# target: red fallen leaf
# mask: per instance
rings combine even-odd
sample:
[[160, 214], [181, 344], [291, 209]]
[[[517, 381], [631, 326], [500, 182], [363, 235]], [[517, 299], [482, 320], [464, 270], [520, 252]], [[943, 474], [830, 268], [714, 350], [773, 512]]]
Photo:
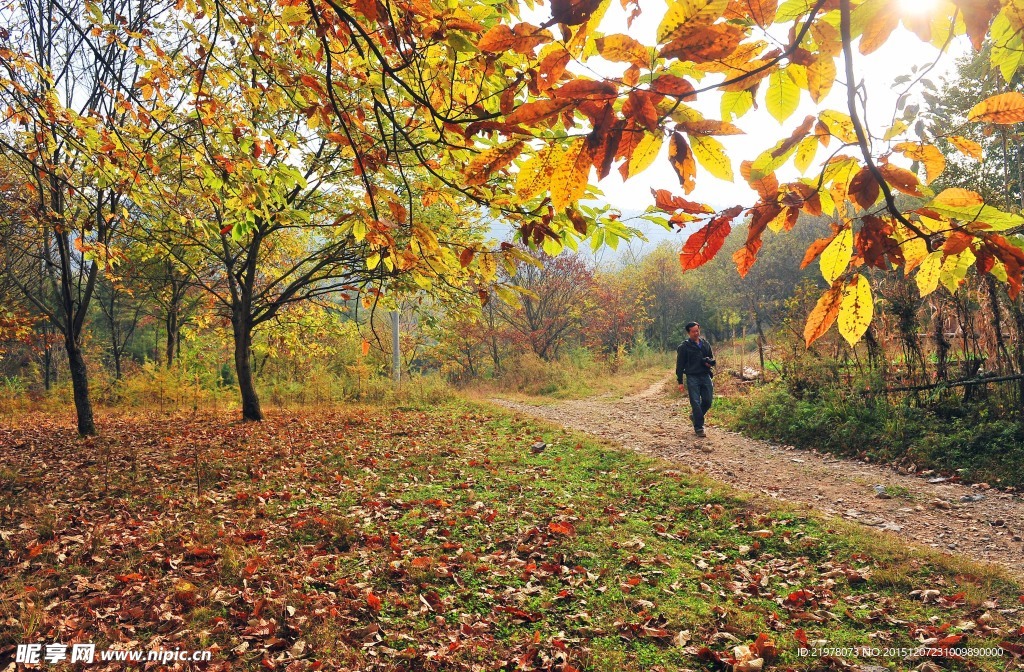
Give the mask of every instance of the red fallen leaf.
[[571, 523], [562, 521], [554, 521], [549, 524], [549, 530], [552, 534], [568, 536], [574, 536], [576, 532], [574, 527]]
[[807, 636], [805, 632], [801, 627], [794, 632], [794, 638], [805, 648], [809, 648], [809, 642]]
[[951, 635], [943, 638], [934, 643], [934, 648], [945, 648], [953, 646], [961, 642], [965, 637], [965, 635]]
[[1003, 641], [999, 645], [1003, 650], [1008, 651], [1015, 656], [1024, 656], [1024, 645], [1012, 643], [1007, 641]]
[[507, 613], [516, 619], [532, 623], [540, 619], [540, 615], [535, 614], [531, 614], [521, 609], [515, 607], [499, 606], [494, 609], [495, 612]]
[[800, 589], [790, 593], [784, 601], [785, 604], [790, 606], [799, 607], [809, 602], [813, 602], [815, 598], [814, 594], [812, 592], [805, 589]]
[[964, 601], [966, 594], [965, 592], [961, 592], [947, 597], [939, 597], [937, 601], [941, 605], [949, 607], [954, 606]]
[[36, 557], [40, 555], [45, 545], [37, 542], [28, 547], [28, 557], [32, 558]]
[[775, 658], [778, 652], [776, 645], [765, 633], [759, 634], [754, 643], [750, 645], [750, 649], [757, 657], [764, 658], [767, 662]]
[[186, 551], [185, 556], [191, 559], [207, 559], [216, 557], [216, 553], [211, 548], [203, 546], [199, 546], [195, 547], [192, 547]]
[[366, 595], [366, 599], [367, 603], [371, 610], [378, 612], [380, 611], [382, 606], [382, 602], [380, 598], [373, 593], [372, 589], [367, 591]]
[[125, 583], [142, 580], [145, 578], [142, 574], [135, 572], [132, 573], [115, 575], [115, 579], [120, 582]]
[[263, 530], [258, 530], [256, 531], [243, 531], [238, 536], [247, 543], [261, 542], [265, 540], [267, 536], [267, 532]]

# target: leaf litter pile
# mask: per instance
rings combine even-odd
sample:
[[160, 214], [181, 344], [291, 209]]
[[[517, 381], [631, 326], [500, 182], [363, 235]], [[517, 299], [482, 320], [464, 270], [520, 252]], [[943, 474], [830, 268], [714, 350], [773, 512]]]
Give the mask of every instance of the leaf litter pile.
[[[92, 642], [102, 649], [212, 649], [211, 669], [354, 670], [737, 670], [1021, 669], [1024, 650], [1024, 598], [1018, 585], [978, 566], [913, 553], [876, 534], [854, 533], [794, 510], [765, 510], [694, 474], [490, 409], [457, 402], [425, 411], [346, 407], [302, 415], [283, 412], [261, 424], [232, 423], [219, 416], [110, 415], [103, 418], [100, 438], [80, 440], [54, 416], [28, 416], [0, 433], [0, 670], [20, 643]], [[962, 655], [1002, 646], [999, 656]]]

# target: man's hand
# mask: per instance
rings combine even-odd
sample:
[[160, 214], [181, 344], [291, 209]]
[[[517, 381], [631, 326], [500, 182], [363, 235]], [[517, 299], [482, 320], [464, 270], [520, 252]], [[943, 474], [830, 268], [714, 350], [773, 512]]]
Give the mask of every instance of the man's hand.
[[685, 385], [681, 383], [678, 386], [678, 388], [681, 393], [684, 392], [685, 392]]

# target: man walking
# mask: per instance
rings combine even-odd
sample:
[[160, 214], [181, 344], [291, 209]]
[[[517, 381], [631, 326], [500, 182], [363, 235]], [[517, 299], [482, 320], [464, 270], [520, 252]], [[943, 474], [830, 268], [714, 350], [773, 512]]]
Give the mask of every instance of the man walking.
[[679, 385], [680, 392], [684, 391], [683, 375], [686, 375], [685, 389], [688, 395], [692, 411], [691, 417], [696, 434], [700, 437], [705, 437], [704, 422], [705, 415], [711, 407], [713, 399], [712, 368], [716, 364], [710, 344], [700, 337], [700, 325], [694, 321], [684, 325], [689, 338], [677, 347], [676, 375]]

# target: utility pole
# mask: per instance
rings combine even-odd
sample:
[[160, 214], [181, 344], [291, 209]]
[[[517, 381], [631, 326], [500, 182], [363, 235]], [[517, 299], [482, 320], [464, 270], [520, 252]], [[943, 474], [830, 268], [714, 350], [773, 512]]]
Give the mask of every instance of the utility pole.
[[400, 311], [397, 309], [392, 312], [392, 339], [393, 361], [393, 377], [396, 384], [401, 382], [401, 359], [399, 337], [399, 331]]

